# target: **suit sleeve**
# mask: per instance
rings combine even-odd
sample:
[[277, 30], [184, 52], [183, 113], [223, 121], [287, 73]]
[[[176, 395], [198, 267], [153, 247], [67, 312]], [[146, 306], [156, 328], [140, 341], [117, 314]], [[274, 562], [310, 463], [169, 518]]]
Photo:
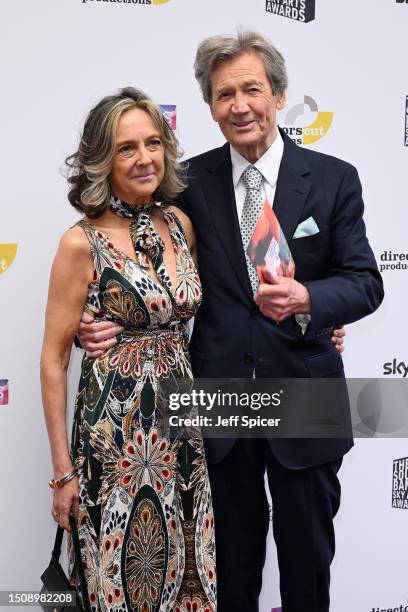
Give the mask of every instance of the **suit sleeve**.
[[188, 198], [189, 193], [189, 189], [187, 186], [187, 189], [182, 193], [177, 196], [171, 203], [178, 208], [183, 212], [191, 219], [192, 216], [190, 207], [189, 196]]
[[384, 295], [382, 279], [366, 235], [365, 225], [363, 219], [364, 206], [362, 196], [362, 189], [357, 170], [352, 166], [347, 166], [339, 191], [331, 222], [331, 263], [329, 277], [304, 283], [309, 292], [311, 301], [311, 320], [305, 335], [305, 340], [327, 333], [331, 328], [357, 321], [375, 311], [381, 303]]

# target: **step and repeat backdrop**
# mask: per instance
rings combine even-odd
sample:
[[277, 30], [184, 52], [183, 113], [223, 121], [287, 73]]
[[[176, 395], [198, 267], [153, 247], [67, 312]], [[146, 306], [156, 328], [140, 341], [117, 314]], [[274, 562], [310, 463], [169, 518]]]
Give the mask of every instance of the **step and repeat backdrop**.
[[[192, 67], [197, 44], [207, 35], [235, 33], [238, 27], [254, 29], [269, 37], [286, 58], [289, 76], [287, 102], [278, 123], [297, 144], [346, 159], [357, 167], [364, 187], [365, 215], [370, 241], [384, 278], [386, 298], [378, 313], [347, 328], [345, 363], [348, 376], [387, 379], [405, 379], [408, 373], [406, 306], [408, 299], [408, 228], [406, 172], [408, 157], [408, 73], [406, 67], [406, 34], [408, 26], [408, 3], [404, 0], [57, 0], [21, 0], [2, 4], [0, 41], [2, 72], [1, 119], [0, 314], [0, 448], [2, 544], [0, 548], [0, 590], [39, 589], [39, 575], [48, 562], [55, 529], [50, 514], [51, 495], [47, 484], [51, 471], [48, 442], [43, 421], [39, 382], [39, 363], [49, 270], [61, 234], [79, 218], [67, 202], [62, 160], [75, 149], [81, 124], [92, 105], [105, 95], [127, 85], [141, 87], [161, 104], [188, 157], [222, 144], [223, 139], [199, 93]], [[385, 439], [374, 433], [356, 441], [341, 470], [343, 503], [336, 519], [337, 553], [333, 566], [331, 611], [344, 612], [408, 611], [408, 442], [396, 434]], [[279, 612], [280, 606], [276, 553], [270, 536], [260, 612]], [[74, 349], [69, 374], [69, 402], [71, 411], [82, 353]], [[387, 401], [380, 408], [387, 412]]]

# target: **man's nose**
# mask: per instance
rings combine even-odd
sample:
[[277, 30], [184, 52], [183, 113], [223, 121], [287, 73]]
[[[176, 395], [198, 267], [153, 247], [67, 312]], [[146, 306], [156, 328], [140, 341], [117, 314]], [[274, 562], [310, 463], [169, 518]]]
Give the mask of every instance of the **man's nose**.
[[245, 93], [237, 92], [234, 98], [233, 103], [231, 110], [235, 113], [240, 114], [246, 113], [249, 109], [249, 107]]

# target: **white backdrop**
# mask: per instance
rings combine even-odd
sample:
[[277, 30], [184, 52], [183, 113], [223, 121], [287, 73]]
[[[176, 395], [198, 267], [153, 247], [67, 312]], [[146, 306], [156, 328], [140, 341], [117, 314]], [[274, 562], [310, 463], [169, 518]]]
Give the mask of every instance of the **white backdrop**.
[[[290, 81], [286, 108], [279, 116], [280, 125], [287, 125], [286, 112], [309, 96], [316, 101], [319, 111], [334, 113], [331, 125], [324, 137], [309, 146], [345, 159], [357, 165], [364, 188], [369, 239], [380, 264], [381, 252], [407, 253], [405, 173], [408, 147], [404, 147], [405, 97], [408, 93], [406, 46], [408, 5], [394, 0], [316, 0], [316, 20], [304, 23], [267, 12], [265, 0], [171, 0], [149, 4], [101, 0], [18, 0], [1, 3], [0, 59], [2, 66], [1, 124], [2, 188], [0, 227], [0, 380], [8, 380], [9, 402], [0, 406], [1, 533], [0, 562], [0, 590], [39, 588], [39, 575], [48, 562], [54, 528], [49, 512], [51, 495], [46, 483], [51, 474], [48, 443], [43, 423], [38, 371], [49, 270], [60, 236], [79, 217], [66, 201], [66, 183], [60, 173], [64, 158], [75, 149], [80, 126], [88, 110], [99, 98], [128, 84], [142, 87], [159, 103], [177, 105], [177, 131], [187, 157], [224, 142], [201, 98], [191, 70], [195, 49], [201, 39], [214, 33], [232, 34], [238, 26], [253, 28], [269, 36], [286, 57]], [[407, 565], [408, 511], [391, 508], [392, 460], [408, 456], [408, 443], [403, 439], [357, 441], [356, 448], [346, 457], [341, 473], [343, 500], [337, 520], [337, 554], [333, 565], [332, 612], [363, 612], [408, 604]], [[405, 305], [408, 295], [407, 270], [385, 271], [386, 299], [379, 312], [347, 329], [346, 374], [355, 377], [382, 377], [384, 363], [406, 359]], [[269, 612], [280, 605], [274, 546], [270, 541], [260, 612]], [[71, 403], [77, 380], [80, 355], [76, 350], [70, 372]], [[305, 107], [305, 113], [296, 119], [296, 126], [310, 125], [319, 116]], [[8, 258], [8, 245], [18, 245], [13, 263]], [[280, 0], [280, 4], [299, 6], [304, 0]]]

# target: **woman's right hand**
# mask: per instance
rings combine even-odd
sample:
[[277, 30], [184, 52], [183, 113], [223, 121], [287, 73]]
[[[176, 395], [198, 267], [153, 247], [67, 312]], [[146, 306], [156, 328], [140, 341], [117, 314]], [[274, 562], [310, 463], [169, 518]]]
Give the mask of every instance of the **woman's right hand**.
[[79, 490], [78, 477], [75, 477], [59, 489], [55, 489], [52, 508], [51, 512], [54, 519], [62, 528], [70, 532], [69, 519], [71, 508], [76, 520], [78, 520], [79, 510]]

